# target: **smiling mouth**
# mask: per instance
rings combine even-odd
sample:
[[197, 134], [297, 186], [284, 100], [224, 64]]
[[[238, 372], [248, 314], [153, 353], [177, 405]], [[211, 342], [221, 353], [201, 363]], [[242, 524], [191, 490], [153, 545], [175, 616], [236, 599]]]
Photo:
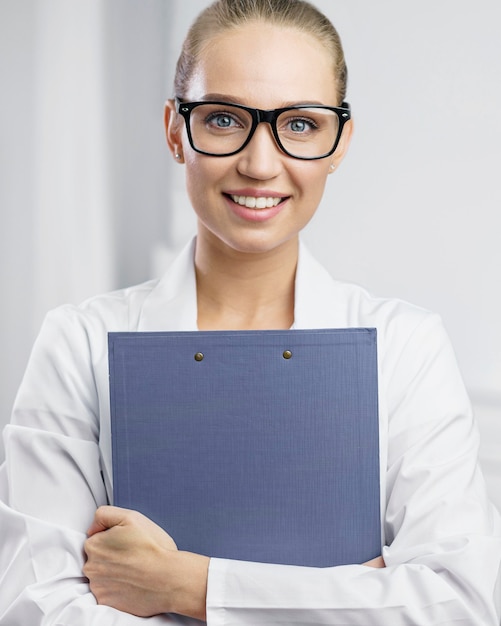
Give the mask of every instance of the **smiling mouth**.
[[234, 195], [232, 194], [228, 196], [236, 203], [247, 208], [258, 209], [272, 208], [276, 206], [287, 198], [281, 197], [266, 197], [244, 196]]

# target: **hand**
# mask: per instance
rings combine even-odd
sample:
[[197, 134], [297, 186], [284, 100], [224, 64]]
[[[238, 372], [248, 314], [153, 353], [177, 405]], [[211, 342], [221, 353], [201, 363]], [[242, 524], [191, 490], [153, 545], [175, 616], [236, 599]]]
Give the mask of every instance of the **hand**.
[[204, 620], [205, 616], [208, 558], [190, 553], [178, 551], [176, 544], [168, 534], [146, 517], [137, 512], [105, 505], [97, 510], [84, 547], [87, 555], [87, 561], [84, 567], [84, 574], [89, 580], [90, 588], [98, 602], [141, 617], [146, 617], [163, 613], [173, 612]]
[[385, 568], [386, 566], [382, 556], [379, 556], [367, 562], [366, 562], [362, 564], [369, 567], [378, 568]]

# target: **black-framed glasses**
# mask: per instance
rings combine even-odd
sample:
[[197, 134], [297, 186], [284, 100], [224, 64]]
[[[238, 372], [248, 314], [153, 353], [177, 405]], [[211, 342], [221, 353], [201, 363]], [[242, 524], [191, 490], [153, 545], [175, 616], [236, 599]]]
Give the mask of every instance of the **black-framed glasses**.
[[339, 107], [333, 107], [321, 105], [299, 105], [271, 110], [256, 109], [242, 105], [216, 101], [186, 102], [176, 96], [176, 109], [184, 118], [191, 147], [199, 153], [212, 156], [231, 156], [243, 150], [249, 143], [258, 125], [263, 122], [269, 123], [278, 147], [287, 155], [298, 159], [311, 160], [322, 159], [334, 153], [341, 137], [344, 125], [351, 117], [350, 105], [345, 102]]

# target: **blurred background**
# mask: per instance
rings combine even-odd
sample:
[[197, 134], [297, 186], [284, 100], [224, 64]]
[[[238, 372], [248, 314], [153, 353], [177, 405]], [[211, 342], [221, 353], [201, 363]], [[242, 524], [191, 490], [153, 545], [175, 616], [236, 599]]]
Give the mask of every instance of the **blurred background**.
[[[442, 314], [478, 417], [482, 436], [481, 459], [493, 498], [501, 509], [501, 244], [500, 239], [501, 171], [501, 3], [497, 0], [378, 0], [316, 0], [316, 5], [330, 17], [342, 35], [350, 73], [348, 99], [352, 106], [356, 130], [348, 158], [330, 179], [323, 204], [304, 237], [334, 276], [361, 284], [377, 295], [403, 298]], [[184, 192], [182, 168], [173, 163], [164, 141], [163, 105], [170, 96], [174, 65], [188, 25], [208, 0], [0, 0], [0, 383], [0, 427], [6, 423], [34, 339], [47, 310], [65, 302], [77, 302], [96, 293], [136, 283], [160, 274], [175, 253], [193, 233], [194, 221]]]

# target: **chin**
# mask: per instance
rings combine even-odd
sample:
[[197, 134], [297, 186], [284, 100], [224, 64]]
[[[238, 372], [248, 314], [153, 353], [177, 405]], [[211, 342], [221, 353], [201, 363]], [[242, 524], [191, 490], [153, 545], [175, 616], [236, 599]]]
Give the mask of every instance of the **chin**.
[[295, 235], [285, 238], [277, 239], [264, 236], [256, 237], [248, 237], [235, 240], [226, 240], [222, 242], [226, 245], [237, 253], [254, 255], [267, 254], [284, 250], [293, 245], [297, 245], [298, 235], [294, 234]]
[[206, 223], [199, 218], [198, 227], [198, 238], [215, 251], [217, 249], [221, 253], [231, 255], [247, 254], [251, 255], [268, 254], [288, 250], [297, 245], [299, 232], [299, 228], [273, 228], [271, 224], [263, 225], [246, 225], [212, 224]]

